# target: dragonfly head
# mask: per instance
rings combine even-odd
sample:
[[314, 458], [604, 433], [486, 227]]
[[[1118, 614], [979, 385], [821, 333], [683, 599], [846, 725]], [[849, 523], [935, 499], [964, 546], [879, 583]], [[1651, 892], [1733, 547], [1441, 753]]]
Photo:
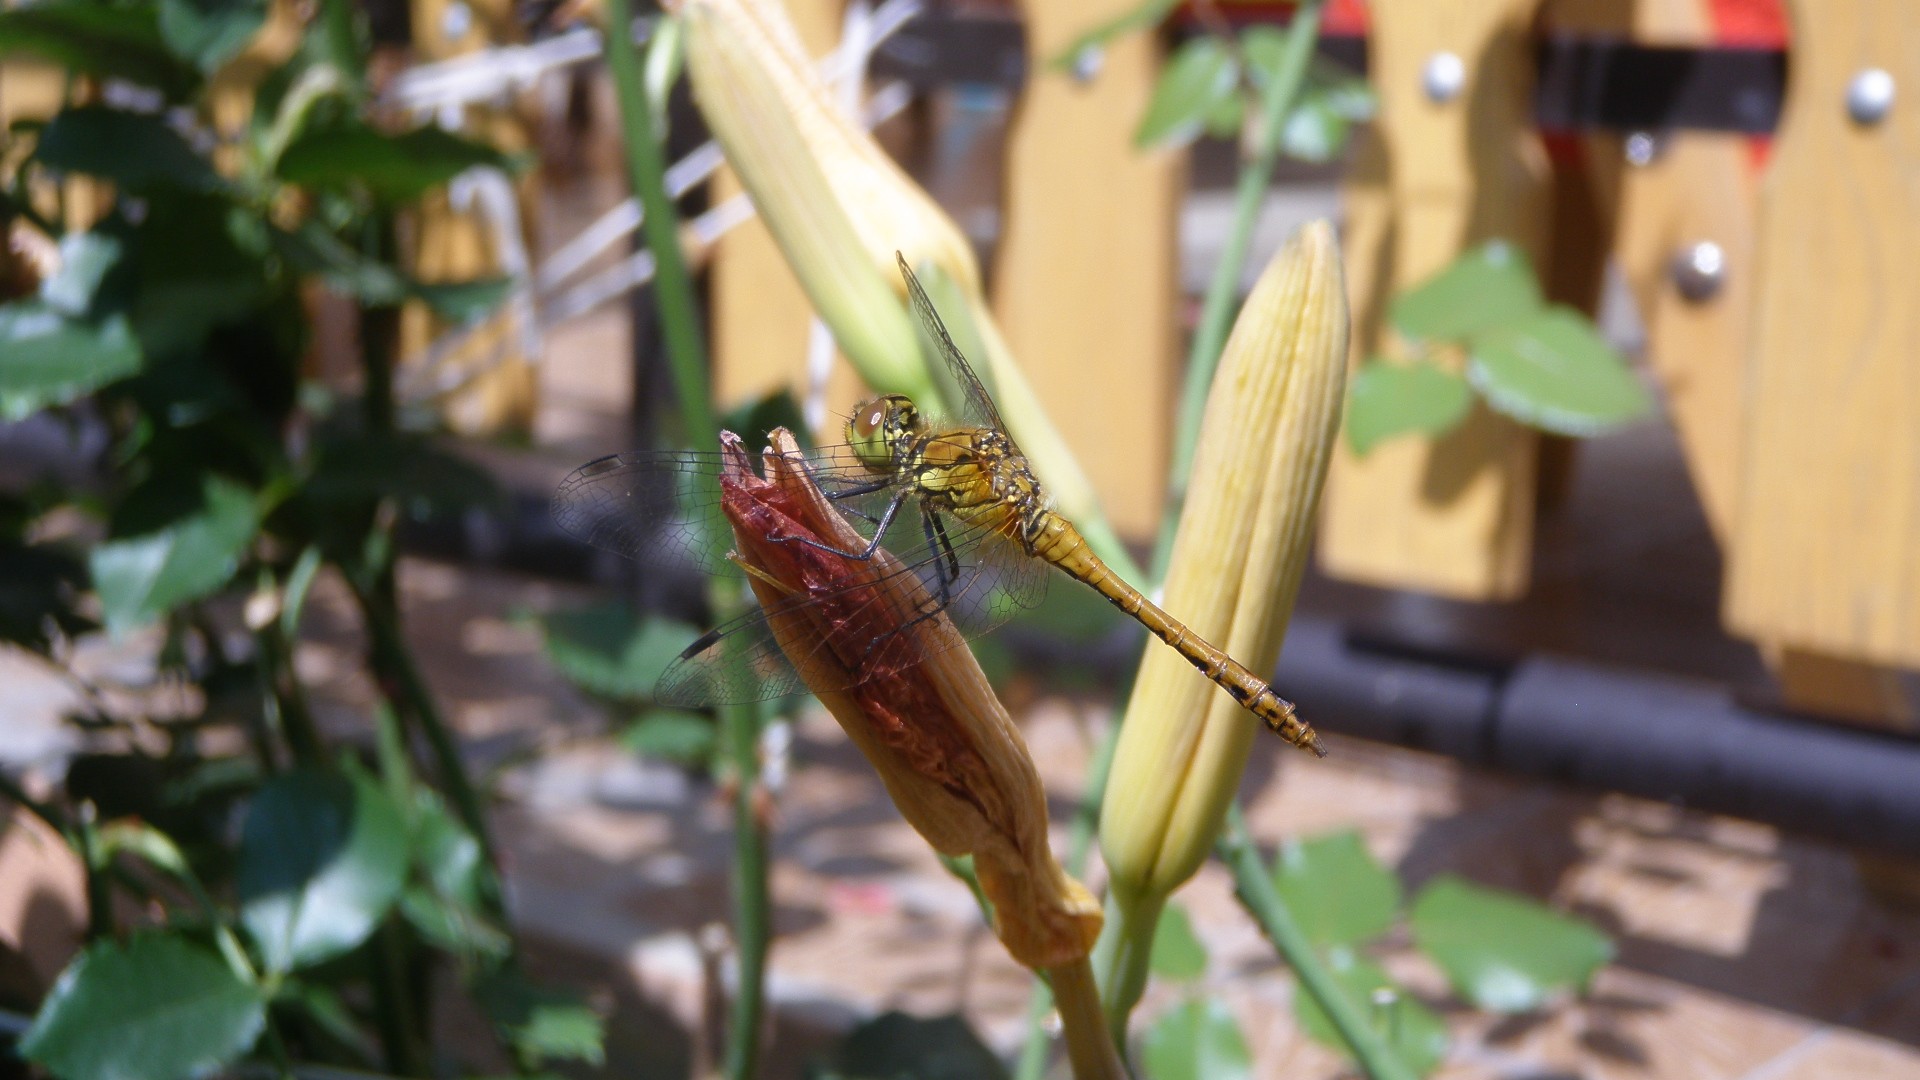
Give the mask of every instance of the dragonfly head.
[[876, 472], [890, 472], [895, 468], [897, 447], [905, 440], [922, 433], [924, 422], [912, 400], [902, 395], [886, 395], [861, 404], [847, 423], [846, 440], [864, 466]]

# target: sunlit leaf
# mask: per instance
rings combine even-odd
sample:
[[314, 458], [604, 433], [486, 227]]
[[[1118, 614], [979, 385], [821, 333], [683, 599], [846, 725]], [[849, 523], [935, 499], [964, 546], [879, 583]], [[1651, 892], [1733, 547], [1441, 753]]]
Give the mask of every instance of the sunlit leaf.
[[167, 45], [175, 54], [194, 63], [203, 72], [212, 72], [243, 48], [263, 25], [267, 14], [267, 0], [158, 0], [159, 30]]
[[476, 167], [508, 168], [510, 160], [494, 148], [431, 125], [392, 135], [353, 120], [308, 127], [289, 145], [278, 161], [279, 176], [287, 182], [322, 190], [347, 191], [363, 188], [377, 197], [393, 202], [410, 202], [467, 170]]
[[1222, 42], [1210, 37], [1199, 37], [1182, 44], [1161, 72], [1146, 111], [1135, 132], [1134, 143], [1141, 148], [1162, 148], [1183, 145], [1201, 134], [1211, 116], [1223, 100], [1237, 93], [1238, 66], [1231, 51]]
[[1350, 381], [1345, 424], [1347, 437], [1355, 453], [1364, 455], [1380, 442], [1396, 436], [1413, 433], [1439, 435], [1451, 430], [1466, 416], [1472, 404], [1472, 391], [1465, 379], [1427, 360], [1404, 364], [1375, 357], [1363, 364]]
[[173, 934], [141, 933], [122, 944], [108, 937], [91, 943], [62, 973], [19, 1045], [19, 1053], [64, 1080], [169, 1080], [207, 1075], [223, 1067], [250, 1048], [263, 1029], [266, 1009], [263, 997], [215, 953]]
[[1141, 1060], [1147, 1080], [1249, 1080], [1253, 1075], [1251, 1054], [1236, 1019], [1224, 1003], [1214, 998], [1191, 998], [1157, 1017], [1148, 1027], [1142, 1041]]
[[1204, 945], [1195, 934], [1185, 908], [1178, 903], [1169, 903], [1162, 912], [1152, 943], [1149, 965], [1153, 974], [1162, 978], [1185, 980], [1197, 978], [1205, 973], [1208, 957]]
[[523, 976], [501, 969], [480, 981], [474, 992], [494, 1024], [521, 1055], [540, 1061], [571, 1060], [597, 1067], [604, 1063], [604, 1019], [570, 993], [533, 984]]
[[253, 492], [217, 476], [204, 482], [202, 508], [153, 532], [111, 540], [97, 546], [90, 554], [90, 569], [109, 627], [119, 632], [148, 622], [180, 604], [207, 596], [228, 583], [259, 525]]
[[428, 305], [438, 317], [456, 325], [464, 325], [476, 322], [492, 314], [512, 292], [514, 281], [508, 277], [491, 277], [469, 281], [436, 283], [414, 283], [409, 286], [410, 293]]
[[1287, 841], [1279, 850], [1274, 873], [1275, 888], [1309, 939], [1319, 946], [1345, 946], [1358, 944], [1390, 930], [1398, 914], [1403, 892], [1397, 877], [1371, 857], [1358, 831], [1345, 831], [1302, 841]]
[[1479, 886], [1453, 875], [1442, 875], [1423, 888], [1412, 906], [1411, 921], [1416, 945], [1440, 966], [1458, 993], [1479, 1008], [1500, 1012], [1524, 1012], [1540, 1007], [1554, 992], [1584, 988], [1613, 955], [1612, 942], [1587, 922], [1557, 913], [1526, 897]]
[[622, 731], [619, 738], [622, 746], [640, 756], [687, 764], [700, 764], [711, 760], [717, 743], [717, 733], [712, 719], [698, 714], [668, 709], [653, 709], [643, 713]]
[[542, 619], [547, 657], [565, 676], [589, 692], [615, 698], [644, 698], [650, 694], [667, 665], [695, 640], [700, 631], [688, 625], [661, 619], [643, 619], [625, 605], [614, 604], [549, 614]]
[[1048, 65], [1057, 72], [1072, 72], [1087, 50], [1103, 48], [1115, 38], [1157, 26], [1177, 5], [1180, 0], [1142, 0], [1133, 7], [1106, 21], [1090, 28], [1077, 37], [1070, 45], [1052, 58]]
[[1390, 307], [1390, 321], [1401, 333], [1418, 340], [1456, 343], [1481, 330], [1514, 324], [1539, 311], [1544, 305], [1537, 280], [1525, 254], [1515, 244], [1496, 240], [1461, 254], [1447, 267], [1420, 284], [1394, 298]]
[[18, 420], [49, 406], [67, 404], [103, 386], [134, 374], [141, 368], [142, 354], [126, 319], [117, 314], [95, 321], [70, 318], [36, 297], [0, 306], [0, 420]]
[[[1394, 984], [1383, 969], [1344, 950], [1335, 950], [1328, 966], [1350, 1002], [1386, 1042], [1388, 1047], [1414, 1074], [1422, 1076], [1432, 1072], [1444, 1058], [1450, 1041], [1443, 1019]], [[1303, 1031], [1318, 1042], [1350, 1054], [1350, 1049], [1329, 1016], [1304, 986], [1295, 989], [1295, 1015]]]
[[1585, 317], [1571, 308], [1557, 306], [1508, 325], [1486, 329], [1472, 337], [1467, 377], [1493, 407], [1523, 422], [1559, 434], [1587, 437], [1644, 415], [1651, 406], [1650, 397], [1621, 356], [1608, 346]]
[[58, 273], [41, 284], [41, 299], [50, 307], [71, 318], [82, 319], [96, 315], [104, 284], [122, 266], [126, 253], [126, 240], [115, 232], [97, 228], [87, 231], [70, 233], [60, 241], [60, 267]]
[[382, 789], [364, 776], [304, 770], [276, 775], [254, 797], [243, 827], [237, 885], [241, 901], [241, 919], [271, 971], [287, 971], [334, 957], [361, 944], [383, 918], [402, 890], [408, 863], [408, 839], [402, 815]]

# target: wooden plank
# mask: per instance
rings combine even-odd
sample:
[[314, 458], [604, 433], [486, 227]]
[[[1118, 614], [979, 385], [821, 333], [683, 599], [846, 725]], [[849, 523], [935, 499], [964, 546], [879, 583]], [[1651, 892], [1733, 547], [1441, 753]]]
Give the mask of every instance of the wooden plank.
[[[1802, 0], [1790, 6], [1795, 35], [1793, 78], [1762, 200], [1746, 463], [1728, 572], [1726, 618], [1742, 634], [1857, 660], [1920, 668], [1920, 244], [1920, 105], [1920, 28], [1905, 0]], [[1863, 124], [1848, 117], [1848, 86], [1861, 71], [1882, 68], [1905, 93], [1878, 124]]]
[[[710, 275], [711, 326], [715, 395], [722, 405], [740, 404], [786, 387], [803, 400], [807, 390], [807, 360], [813, 309], [763, 222], [756, 217], [727, 232], [714, 246]], [[810, 55], [827, 55], [839, 42], [844, 0], [781, 0]], [[867, 390], [843, 358], [836, 355], [826, 394], [828, 425], [852, 410]], [[709, 187], [714, 206], [742, 191], [732, 171], [724, 168]], [[818, 434], [832, 442], [840, 433], [829, 431]]]
[[[1371, 71], [1380, 99], [1380, 119], [1364, 137], [1350, 187], [1349, 228], [1354, 236], [1379, 238], [1349, 247], [1349, 289], [1355, 312], [1355, 360], [1395, 346], [1382, 324], [1388, 298], [1438, 271], [1464, 249], [1497, 236], [1518, 243], [1543, 265], [1548, 216], [1547, 164], [1528, 122], [1533, 61], [1528, 31], [1535, 0], [1378, 0], [1372, 6]], [[1342, 443], [1334, 461], [1322, 510], [1321, 561], [1332, 577], [1474, 599], [1510, 598], [1524, 591], [1528, 580], [1535, 476], [1535, 433], [1478, 406], [1465, 423], [1442, 439], [1395, 439], [1358, 458]], [[1422, 72], [1431, 57], [1443, 51], [1461, 58], [1465, 82], [1456, 98], [1436, 103], [1422, 89]]]
[[1148, 101], [1160, 66], [1160, 47], [1153, 34], [1131, 34], [1109, 45], [1090, 79], [1051, 70], [1050, 61], [1084, 31], [1136, 5], [1133, 0], [1049, 0], [1024, 3], [1029, 78], [1008, 135], [1002, 233], [993, 276], [993, 302], [1003, 331], [1040, 399], [1085, 468], [1118, 532], [1133, 539], [1150, 539], [1160, 520], [1177, 388], [1178, 210], [1184, 186], [1185, 152], [1140, 152], [1131, 137]]

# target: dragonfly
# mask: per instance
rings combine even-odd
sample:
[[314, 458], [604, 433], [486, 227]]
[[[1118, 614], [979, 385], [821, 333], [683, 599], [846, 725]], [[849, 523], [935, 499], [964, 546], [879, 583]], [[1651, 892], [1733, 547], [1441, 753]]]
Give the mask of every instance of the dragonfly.
[[[869, 542], [862, 549], [839, 550], [806, 538], [794, 538], [847, 559], [870, 562], [884, 545], [903, 584], [910, 577], [928, 615], [946, 613], [966, 640], [988, 632], [1043, 598], [1051, 568], [1088, 586], [1171, 648], [1285, 741], [1323, 755], [1318, 736], [1266, 681], [1153, 602], [1100, 559], [1075, 525], [1054, 509], [1031, 463], [1016, 444], [983, 383], [949, 334], [931, 300], [903, 257], [897, 257], [908, 298], [926, 345], [942, 360], [958, 416], [951, 421], [932, 418], [907, 396], [888, 393], [861, 404], [844, 424], [844, 443], [807, 450], [805, 468], [815, 484]], [[724, 453], [680, 450], [609, 455], [576, 468], [559, 486], [552, 504], [561, 529], [585, 542], [656, 567], [678, 566], [718, 575], [739, 574], [733, 562], [709, 540], [702, 522], [715, 520]], [[775, 638], [767, 609], [747, 612], [701, 636], [668, 666], [653, 694], [663, 704], [697, 707], [788, 696], [809, 690]], [[849, 670], [854, 685], [926, 658], [910, 634], [867, 642], [868, 661]], [[783, 603], [822, 603], [819, 596], [798, 596]]]

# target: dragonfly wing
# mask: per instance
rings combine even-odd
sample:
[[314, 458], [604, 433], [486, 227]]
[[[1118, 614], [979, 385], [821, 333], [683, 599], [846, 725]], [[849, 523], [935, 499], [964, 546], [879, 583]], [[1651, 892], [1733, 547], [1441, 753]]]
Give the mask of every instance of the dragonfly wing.
[[954, 404], [960, 409], [961, 419], [1005, 433], [1007, 429], [984, 385], [962, 353], [954, 343], [931, 300], [901, 254], [897, 252], [896, 257], [907, 288], [910, 304], [926, 338], [940, 356], [963, 400]]
[[[575, 468], [558, 487], [552, 501], [553, 518], [565, 532], [589, 544], [657, 568], [689, 568], [717, 576], [738, 577], [740, 572], [724, 557], [732, 542], [719, 509], [721, 494], [718, 479], [727, 461], [719, 452], [677, 451], [615, 454]], [[832, 498], [873, 486], [873, 477], [847, 446], [825, 447], [808, 453], [808, 467], [821, 489]], [[873, 502], [876, 494], [840, 499], [853, 512]]]

